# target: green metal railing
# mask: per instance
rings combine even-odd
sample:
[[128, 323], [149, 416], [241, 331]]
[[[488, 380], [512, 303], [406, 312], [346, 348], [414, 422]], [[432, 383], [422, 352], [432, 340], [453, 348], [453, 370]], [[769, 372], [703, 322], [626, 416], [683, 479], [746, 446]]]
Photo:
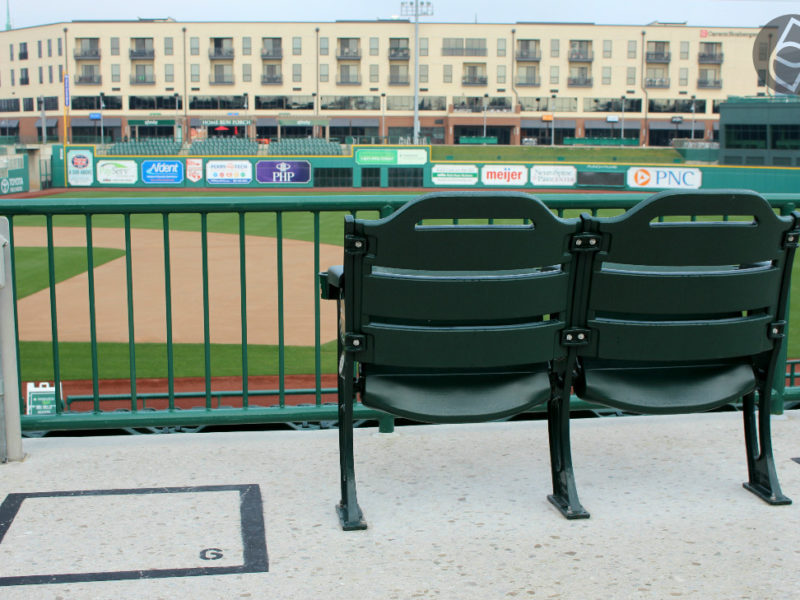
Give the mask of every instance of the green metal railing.
[[[45, 219], [52, 361], [56, 400], [56, 414], [21, 416], [25, 431], [187, 426], [336, 421], [335, 388], [322, 388], [322, 375], [320, 310], [334, 310], [334, 306], [321, 306], [319, 290], [314, 286], [314, 350], [314, 387], [286, 388], [285, 305], [293, 300], [285, 297], [284, 241], [286, 216], [302, 213], [312, 220], [314, 256], [306, 277], [316, 283], [317, 273], [329, 265], [320, 265], [321, 217], [330, 212], [389, 214], [416, 196], [407, 195], [319, 196], [294, 196], [270, 197], [228, 197], [44, 199], [4, 200], [0, 214], [9, 218], [13, 277], [16, 282], [14, 226], [29, 225], [31, 216]], [[86, 235], [91, 379], [92, 393], [62, 398], [62, 345], [59, 341], [54, 230], [67, 216], [73, 216], [67, 225], [74, 227], [78, 216]], [[134, 295], [132, 221], [143, 215], [157, 215], [163, 235], [166, 371], [167, 391], [143, 394], [137, 388], [137, 346], [134, 322]], [[97, 291], [94, 270], [94, 245], [95, 221], [108, 214], [121, 217], [124, 239], [128, 343], [129, 393], [101, 394], [96, 306]], [[209, 283], [209, 218], [218, 215], [234, 215], [237, 221], [241, 323], [241, 390], [213, 390], [212, 353]], [[187, 214], [199, 216], [202, 272], [203, 392], [184, 392], [175, 390], [174, 293], [170, 235], [175, 217]], [[249, 215], [272, 215], [276, 245], [276, 279], [274, 289], [277, 296], [278, 360], [276, 389], [251, 389], [248, 381], [251, 369], [248, 347], [246, 223]], [[648, 194], [608, 194], [570, 193], [537, 195], [558, 215], [629, 209]], [[773, 206], [783, 214], [791, 212], [800, 201], [800, 194], [766, 194]], [[784, 401], [800, 400], [800, 388], [784, 390], [785, 378], [776, 379], [776, 410], [781, 411]], [[392, 418], [359, 405], [355, 408], [356, 419], [378, 419], [384, 431], [391, 429]], [[104, 410], [104, 405], [125, 402], [124, 410]], [[297, 395], [314, 399], [307, 403], [286, 402]], [[226, 406], [222, 403], [232, 398], [241, 399], [241, 407]], [[181, 402], [200, 400], [189, 410], [182, 409]], [[790, 385], [795, 385], [795, 365], [790, 362]], [[270, 399], [270, 405], [254, 404], [251, 399]], [[155, 401], [167, 404], [163, 409], [152, 410]], [[15, 291], [14, 314], [18, 325], [19, 318]], [[18, 366], [19, 382], [24, 380]]]

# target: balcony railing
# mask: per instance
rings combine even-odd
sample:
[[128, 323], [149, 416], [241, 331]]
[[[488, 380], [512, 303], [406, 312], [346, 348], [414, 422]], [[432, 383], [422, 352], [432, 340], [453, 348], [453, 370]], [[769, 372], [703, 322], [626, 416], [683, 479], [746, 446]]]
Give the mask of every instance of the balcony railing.
[[209, 85], [232, 85], [235, 83], [235, 79], [233, 75], [226, 75], [216, 76], [212, 75], [209, 79]]
[[525, 62], [528, 61], [537, 61], [537, 62], [541, 60], [541, 51], [538, 49], [521, 49], [517, 51], [516, 56], [517, 61]]
[[277, 60], [282, 59], [282, 48], [262, 48], [261, 53], [262, 59], [271, 60]]
[[488, 83], [488, 76], [468, 75], [462, 77], [462, 85], [469, 86], [486, 86]]
[[154, 75], [150, 74], [151, 75], [131, 75], [130, 80], [130, 85], [152, 85], [156, 84]]
[[136, 49], [129, 49], [129, 56], [131, 60], [151, 60], [155, 58], [155, 52], [153, 48], [140, 48]]
[[568, 60], [572, 62], [592, 62], [594, 57], [594, 52], [590, 50], [570, 50], [568, 56]]
[[30, 79], [29, 81], [29, 77], [20, 77], [19, 84], [22, 85], [29, 85]]
[[645, 78], [645, 88], [670, 88], [670, 78]]
[[390, 77], [389, 81], [389, 85], [398, 86], [405, 86], [410, 84], [409, 76], [393, 76], [395, 77]]
[[344, 47], [340, 47], [337, 51], [337, 59], [342, 60], [361, 60], [362, 57], [360, 49], [356, 48]]
[[351, 75], [349, 76], [339, 76], [337, 80], [337, 85], [360, 85], [362, 81], [360, 75]]
[[700, 53], [698, 56], [698, 62], [705, 64], [721, 64], [723, 61], [724, 53]]
[[570, 87], [592, 87], [593, 83], [593, 78], [589, 77], [569, 77], [567, 80], [567, 85]]
[[98, 85], [102, 83], [102, 77], [99, 75], [78, 75], [75, 79], [74, 83], [78, 85]]
[[670, 62], [671, 58], [671, 52], [646, 52], [646, 61], [652, 63], [666, 63]]
[[541, 77], [526, 77], [524, 78], [518, 78], [515, 85], [522, 87], [539, 87], [541, 84]]
[[722, 85], [722, 79], [712, 79], [704, 78], [699, 80], [698, 78], [697, 87], [703, 89], [721, 89]]
[[214, 60], [232, 60], [235, 56], [235, 52], [233, 48], [211, 48], [209, 51], [209, 59]]
[[389, 60], [409, 60], [410, 56], [410, 52], [409, 48], [398, 47], [400, 48], [389, 48]]
[[261, 81], [262, 85], [282, 85], [283, 81], [282, 75], [278, 74], [279, 75], [274, 75], [262, 74]]
[[79, 48], [74, 49], [74, 56], [75, 60], [97, 60], [101, 58], [101, 53], [99, 48]]

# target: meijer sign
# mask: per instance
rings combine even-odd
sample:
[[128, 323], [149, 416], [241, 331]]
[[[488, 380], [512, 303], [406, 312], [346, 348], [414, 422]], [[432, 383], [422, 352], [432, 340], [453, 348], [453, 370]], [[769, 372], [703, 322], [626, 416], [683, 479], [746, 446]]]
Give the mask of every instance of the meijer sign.
[[701, 187], [702, 181], [702, 173], [700, 169], [694, 168], [660, 167], [630, 167], [627, 172], [627, 185], [632, 188], [684, 189], [697, 189]]
[[481, 180], [484, 185], [491, 186], [524, 186], [528, 181], [528, 171], [527, 167], [520, 165], [485, 165], [481, 171]]

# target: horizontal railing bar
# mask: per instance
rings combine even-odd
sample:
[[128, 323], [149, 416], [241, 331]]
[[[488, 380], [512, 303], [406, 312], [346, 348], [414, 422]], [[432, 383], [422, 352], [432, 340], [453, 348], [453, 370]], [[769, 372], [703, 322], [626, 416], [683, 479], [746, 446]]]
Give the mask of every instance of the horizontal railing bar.
[[[296, 388], [284, 390], [284, 395], [313, 395], [317, 393], [317, 388]], [[131, 400], [131, 394], [102, 394], [98, 396], [99, 401], [110, 401]], [[184, 398], [201, 398], [206, 396], [206, 390], [199, 390], [195, 392], [174, 392], [175, 399]], [[136, 398], [141, 400], [164, 399], [169, 398], [169, 393], [165, 392], [157, 393], [143, 393], [137, 394]], [[212, 391], [209, 393], [214, 397], [243, 397], [243, 390]], [[94, 401], [94, 395], [72, 395], [67, 397], [66, 403], [68, 407], [75, 402]], [[280, 390], [248, 390], [248, 396], [276, 396], [280, 395]], [[337, 388], [323, 388], [318, 391], [323, 394], [337, 394]]]
[[[386, 194], [380, 195], [288, 196], [256, 197], [184, 197], [156, 198], [151, 197], [133, 198], [55, 198], [4, 199], [0, 213], [6, 216], [27, 215], [68, 215], [193, 213], [273, 212], [277, 211], [296, 212], [364, 210], [379, 210], [387, 206], [398, 208], [421, 194]], [[552, 209], [566, 208], [587, 209], [600, 208], [625, 209], [652, 195], [647, 193], [601, 193], [580, 192], [559, 194], [547, 193], [538, 193], [534, 190], [524, 190], [538, 197]], [[778, 193], [762, 194], [774, 208], [782, 208], [788, 205], [800, 205], [800, 194]]]

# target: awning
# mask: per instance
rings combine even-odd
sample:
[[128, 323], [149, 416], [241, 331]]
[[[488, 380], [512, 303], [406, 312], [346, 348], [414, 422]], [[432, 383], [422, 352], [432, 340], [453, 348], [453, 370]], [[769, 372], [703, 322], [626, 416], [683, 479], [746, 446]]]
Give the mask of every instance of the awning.
[[176, 120], [172, 119], [128, 119], [128, 125], [137, 126], [174, 126]]
[[273, 126], [277, 126], [278, 122], [278, 118], [256, 118], [256, 127]]
[[[56, 118], [46, 118], [45, 122], [45, 126], [48, 127], [53, 127], [57, 125], [58, 119]], [[40, 118], [36, 120], [35, 126], [38, 128], [42, 127], [41, 126], [41, 118]]]
[[[72, 118], [70, 121], [71, 126], [86, 127], [99, 127], [100, 123], [100, 120], [85, 118]], [[104, 127], [117, 127], [121, 126], [121, 118], [117, 117], [109, 117], [103, 119], [103, 123]]]
[[[282, 126], [299, 126], [303, 127], [314, 126], [327, 126], [329, 123], [328, 119], [322, 119], [318, 118], [310, 119], [292, 119], [282, 118], [277, 121]], [[266, 119], [264, 120], [268, 121], [271, 119]]]
[[0, 128], [15, 128], [19, 125], [19, 120], [17, 119], [3, 119], [5, 120], [0, 120]]
[[379, 127], [379, 118], [352, 118], [351, 121], [351, 127]]
[[332, 127], [348, 127], [351, 123], [351, 119], [347, 118], [331, 118], [329, 124]]
[[649, 129], [654, 130], [675, 130], [677, 127], [677, 130], [686, 130], [691, 131], [692, 127], [691, 119], [690, 121], [684, 120], [683, 122], [678, 124], [667, 121], [653, 121], [649, 122]]
[[[520, 126], [523, 128], [535, 129], [542, 128], [551, 128], [552, 126], [550, 121], [543, 121], [540, 119], [521, 119]], [[577, 122], [573, 119], [560, 119], [556, 116], [554, 120], [556, 128], [574, 128]]]
[[604, 120], [584, 120], [584, 128], [589, 129], [611, 129], [613, 124], [615, 129], [618, 125], [618, 123], [614, 123], [608, 122]]

